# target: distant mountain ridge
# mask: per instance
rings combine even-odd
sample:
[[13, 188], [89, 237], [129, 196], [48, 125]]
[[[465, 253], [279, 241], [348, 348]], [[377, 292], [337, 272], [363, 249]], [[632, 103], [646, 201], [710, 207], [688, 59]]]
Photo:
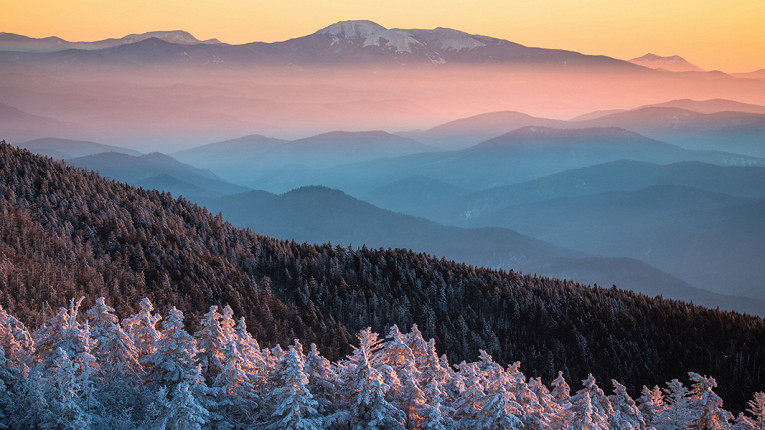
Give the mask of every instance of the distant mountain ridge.
[[[509, 64], [547, 66], [558, 68], [597, 67], [629, 71], [648, 71], [629, 62], [604, 56], [585, 55], [577, 52], [554, 49], [532, 48], [505, 40], [485, 36], [468, 34], [454, 29], [438, 28], [432, 30], [414, 29], [388, 29], [370, 21], [360, 20], [338, 22], [305, 36], [274, 43], [255, 42], [241, 45], [225, 45], [214, 39], [202, 42], [185, 32], [154, 32], [80, 45], [57, 38], [33, 39], [15, 35], [0, 35], [0, 50], [34, 52], [41, 55], [32, 58], [36, 60], [53, 60], [65, 58], [69, 61], [125, 61], [138, 64], [177, 63], [207, 64], [214, 63], [253, 63], [281, 65], [298, 64], [307, 65], [381, 63], [400, 65], [481, 64]], [[19, 62], [26, 57], [7, 57]]]
[[631, 62], [638, 65], [655, 69], [664, 70], [674, 72], [703, 72], [706, 71], [677, 55], [669, 56], [665, 57], [650, 53], [643, 56], [629, 60]]
[[51, 52], [69, 49], [95, 50], [139, 42], [151, 38], [156, 38], [170, 43], [182, 45], [207, 44], [222, 44], [218, 39], [199, 40], [186, 31], [176, 30], [174, 31], [153, 31], [140, 34], [132, 34], [119, 38], [113, 38], [90, 42], [71, 42], [58, 37], [35, 38], [9, 33], [0, 33], [0, 50], [27, 52]]

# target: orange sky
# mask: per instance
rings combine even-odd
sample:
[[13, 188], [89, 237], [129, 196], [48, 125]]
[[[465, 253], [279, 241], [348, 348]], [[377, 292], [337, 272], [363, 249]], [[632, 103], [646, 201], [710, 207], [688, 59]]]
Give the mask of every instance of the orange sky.
[[305, 35], [339, 20], [354, 19], [370, 19], [386, 27], [413, 28], [447, 27], [506, 39], [529, 46], [568, 49], [590, 54], [599, 54], [628, 59], [650, 52], [660, 55], [680, 55], [702, 68], [730, 72], [745, 72], [765, 68], [765, 0], [508, 0], [282, 0], [278, 2], [259, 0], [56, 0], [4, 0], [0, 17], [0, 31], [39, 37], [54, 35], [73, 41], [96, 40], [155, 30], [187, 30], [200, 39], [215, 37], [225, 42], [277, 41]]

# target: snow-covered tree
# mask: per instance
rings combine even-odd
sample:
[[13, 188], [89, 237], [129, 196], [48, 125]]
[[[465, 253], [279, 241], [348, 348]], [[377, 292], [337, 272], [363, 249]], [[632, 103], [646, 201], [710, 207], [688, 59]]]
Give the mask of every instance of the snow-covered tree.
[[153, 313], [154, 308], [151, 302], [148, 298], [143, 298], [139, 304], [140, 310], [135, 314], [123, 320], [122, 323], [123, 329], [130, 335], [139, 354], [139, 359], [154, 352], [156, 343], [160, 337], [160, 335], [156, 328], [156, 324], [161, 320], [161, 315]]
[[44, 369], [50, 368], [58, 355], [57, 350], [61, 349], [66, 352], [68, 358], [77, 364], [80, 373], [85, 370], [95, 370], [97, 364], [92, 352], [96, 343], [91, 336], [88, 324], [82, 324], [78, 322], [79, 309], [84, 298], [82, 297], [77, 301], [71, 298], [69, 308], [60, 308], [58, 313], [48, 321], [47, 325], [34, 332], [33, 336], [37, 353], [37, 360]]
[[640, 430], [645, 429], [645, 423], [639, 410], [635, 402], [626, 391], [626, 387], [612, 378], [612, 383], [614, 387], [614, 394], [608, 397], [613, 409], [613, 414], [610, 419], [610, 428], [614, 430]]
[[69, 358], [65, 350], [58, 348], [55, 352], [53, 360], [54, 364], [50, 372], [50, 378], [51, 384], [48, 398], [50, 410], [56, 419], [54, 426], [61, 429], [83, 429], [91, 426], [96, 405], [92, 396], [87, 393], [87, 388], [83, 383], [82, 372], [78, 370], [78, 365]]
[[659, 427], [663, 421], [663, 414], [666, 407], [661, 389], [658, 385], [651, 389], [643, 385], [641, 396], [638, 400], [639, 405], [638, 407], [642, 415], [647, 427]]
[[360, 344], [346, 364], [346, 373], [350, 373], [348, 383], [350, 388], [349, 399], [350, 404], [348, 420], [354, 430], [369, 429], [404, 429], [405, 413], [387, 401], [385, 395], [391, 386], [383, 379], [382, 372], [372, 365], [370, 357], [379, 347], [378, 335], [367, 328], [357, 335]]
[[414, 355], [410, 347], [406, 344], [403, 336], [396, 325], [393, 325], [387, 337], [389, 340], [384, 345], [381, 352], [383, 362], [393, 370], [399, 383], [391, 388], [393, 403], [406, 414], [408, 427], [419, 427], [424, 419], [424, 408], [426, 401], [426, 397], [419, 385], [422, 384], [420, 372], [417, 368]]
[[269, 394], [265, 401], [273, 411], [267, 429], [310, 430], [316, 430], [323, 428], [321, 418], [316, 408], [318, 404], [308, 388], [308, 378], [305, 372], [305, 358], [302, 352], [302, 345], [297, 341], [289, 349], [272, 376], [275, 381], [275, 388]]
[[689, 372], [690, 379], [693, 383], [689, 398], [692, 421], [692, 426], [694, 429], [707, 430], [721, 430], [728, 429], [730, 425], [730, 420], [733, 418], [731, 413], [723, 409], [723, 401], [713, 390], [717, 385], [716, 380], [711, 377], [702, 376], [693, 372]]
[[570, 405], [571, 398], [570, 393], [570, 387], [563, 376], [563, 372], [559, 370], [557, 378], [550, 384], [553, 386], [551, 393], [553, 397], [562, 408], [567, 409]]
[[317, 402], [317, 409], [324, 417], [333, 414], [336, 410], [339, 399], [338, 375], [334, 365], [327, 359], [321, 356], [316, 345], [312, 343], [309, 352], [306, 356], [305, 365], [305, 372], [309, 379], [308, 388]]
[[225, 330], [222, 324], [223, 315], [218, 312], [218, 307], [213, 304], [209, 309], [200, 322], [201, 328], [194, 335], [196, 342], [197, 349], [195, 357], [196, 361], [201, 365], [204, 378], [211, 383], [222, 370], [226, 344], [231, 340], [227, 336], [233, 334], [233, 327], [229, 330], [228, 326]]
[[666, 384], [668, 388], [664, 389], [666, 395], [665, 406], [661, 413], [661, 418], [660, 423], [654, 425], [660, 430], [688, 429], [691, 424], [691, 416], [689, 395], [689, 391], [678, 379], [674, 379]]
[[0, 349], [4, 350], [6, 356], [16, 368], [21, 368], [22, 365], [31, 366], [34, 349], [34, 342], [32, 336], [23, 323], [8, 313], [0, 305]]
[[748, 402], [748, 407], [747, 411], [754, 417], [754, 422], [756, 430], [765, 430], [765, 392], [756, 392], [753, 399]]
[[201, 430], [205, 424], [209, 421], [210, 413], [203, 405], [194, 394], [192, 387], [193, 383], [189, 381], [185, 381], [176, 385], [171, 394], [171, 399], [164, 401], [164, 419], [162, 419], [166, 429], [171, 430]]
[[165, 386], [173, 390], [177, 384], [192, 379], [196, 368], [193, 357], [195, 352], [194, 339], [184, 330], [183, 313], [173, 306], [163, 324], [163, 330], [154, 352], [144, 357], [141, 362], [148, 367], [148, 378], [156, 387]]
[[121, 327], [112, 307], [106, 305], [104, 297], [99, 297], [92, 308], [87, 311], [89, 319], [90, 333], [95, 342], [93, 353], [99, 363], [103, 374], [112, 376], [116, 374], [127, 376], [137, 377], [141, 372], [142, 368], [138, 360], [138, 351], [131, 337]]
[[563, 427], [566, 420], [567, 410], [560, 406], [555, 398], [549, 390], [542, 382], [540, 377], [530, 379], [529, 384], [530, 389], [534, 393], [541, 408], [541, 412], [536, 416], [537, 422], [534, 428], [545, 429], [557, 429]]
[[593, 376], [589, 374], [587, 379], [583, 380], [583, 388], [571, 397], [571, 416], [567, 429], [572, 430], [608, 430], [609, 426], [609, 418], [614, 415], [614, 411], [610, 402], [602, 390], [598, 386]]
[[258, 399], [248, 373], [243, 368], [244, 359], [238, 351], [234, 341], [230, 341], [226, 346], [224, 361], [224, 367], [213, 383], [212, 390], [218, 409], [219, 414], [234, 428], [240, 428], [244, 427], [253, 421], [256, 415]]
[[732, 430], [759, 430], [756, 426], [755, 422], [748, 417], [741, 411], [730, 428]]
[[458, 365], [459, 371], [458, 375], [463, 382], [463, 386], [462, 391], [459, 396], [455, 401], [454, 408], [454, 415], [455, 419], [466, 427], [471, 428], [478, 418], [478, 414], [483, 407], [486, 396], [486, 392], [484, 391], [483, 380], [480, 376], [480, 372], [477, 363], [466, 363], [464, 361]]
[[508, 430], [520, 429], [524, 428], [524, 424], [519, 417], [522, 413], [521, 405], [517, 402], [513, 393], [506, 389], [505, 384], [499, 384], [498, 388], [485, 396], [483, 400], [484, 406], [477, 414], [476, 425], [477, 428], [486, 428]]

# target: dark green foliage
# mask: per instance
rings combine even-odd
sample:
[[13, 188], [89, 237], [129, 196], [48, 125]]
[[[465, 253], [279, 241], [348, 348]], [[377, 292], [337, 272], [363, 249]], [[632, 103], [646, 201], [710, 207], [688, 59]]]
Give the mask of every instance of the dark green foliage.
[[122, 316], [132, 312], [131, 306], [147, 295], [163, 315], [172, 304], [188, 315], [187, 321], [197, 321], [211, 304], [230, 304], [237, 315], [244, 315], [253, 334], [262, 342], [289, 344], [295, 336], [306, 343], [316, 342], [328, 358], [336, 359], [348, 353], [349, 334], [368, 326], [382, 333], [393, 323], [405, 328], [416, 322], [426, 338], [433, 337], [452, 362], [475, 359], [479, 348], [487, 350], [500, 364], [521, 360], [526, 374], [551, 381], [560, 368], [569, 381], [581, 380], [590, 372], [599, 380], [617, 379], [624, 382], [631, 394], [636, 395], [641, 385], [657, 385], [689, 371], [716, 376], [727, 408], [740, 411], [754, 392], [765, 390], [765, 323], [761, 318], [703, 308], [614, 289], [592, 288], [564, 281], [472, 267], [403, 250], [355, 249], [280, 241], [234, 227], [184, 199], [173, 200], [170, 195], [134, 189], [0, 143], [0, 304], [29, 324], [39, 325], [48, 306], [61, 306], [69, 296], [106, 297]]

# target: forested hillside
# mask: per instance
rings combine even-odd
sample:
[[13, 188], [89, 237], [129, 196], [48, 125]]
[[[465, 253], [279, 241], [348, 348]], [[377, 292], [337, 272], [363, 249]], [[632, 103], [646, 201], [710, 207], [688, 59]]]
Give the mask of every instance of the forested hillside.
[[106, 297], [119, 314], [129, 315], [140, 298], [148, 296], [163, 316], [175, 305], [187, 315], [191, 330], [210, 305], [230, 305], [236, 314], [246, 317], [250, 332], [265, 345], [290, 344], [294, 338], [316, 343], [328, 357], [335, 360], [350, 352], [351, 333], [369, 326], [382, 333], [394, 323], [406, 328], [417, 322], [425, 338], [435, 337], [439, 350], [453, 363], [477, 358], [478, 349], [484, 349], [503, 365], [520, 359], [529, 376], [539, 376], [548, 384], [560, 369], [567, 380], [584, 380], [590, 372], [600, 381], [620, 379], [634, 397], [642, 386], [660, 384], [691, 371], [718, 377], [718, 391], [732, 410], [742, 410], [755, 391], [765, 390], [765, 323], [761, 318], [707, 309], [613, 289], [593, 288], [571, 282], [472, 267], [402, 250], [353, 249], [279, 241], [237, 228], [186, 200], [126, 186], [1, 143], [0, 152], [0, 304], [29, 325], [38, 326], [71, 297]]

